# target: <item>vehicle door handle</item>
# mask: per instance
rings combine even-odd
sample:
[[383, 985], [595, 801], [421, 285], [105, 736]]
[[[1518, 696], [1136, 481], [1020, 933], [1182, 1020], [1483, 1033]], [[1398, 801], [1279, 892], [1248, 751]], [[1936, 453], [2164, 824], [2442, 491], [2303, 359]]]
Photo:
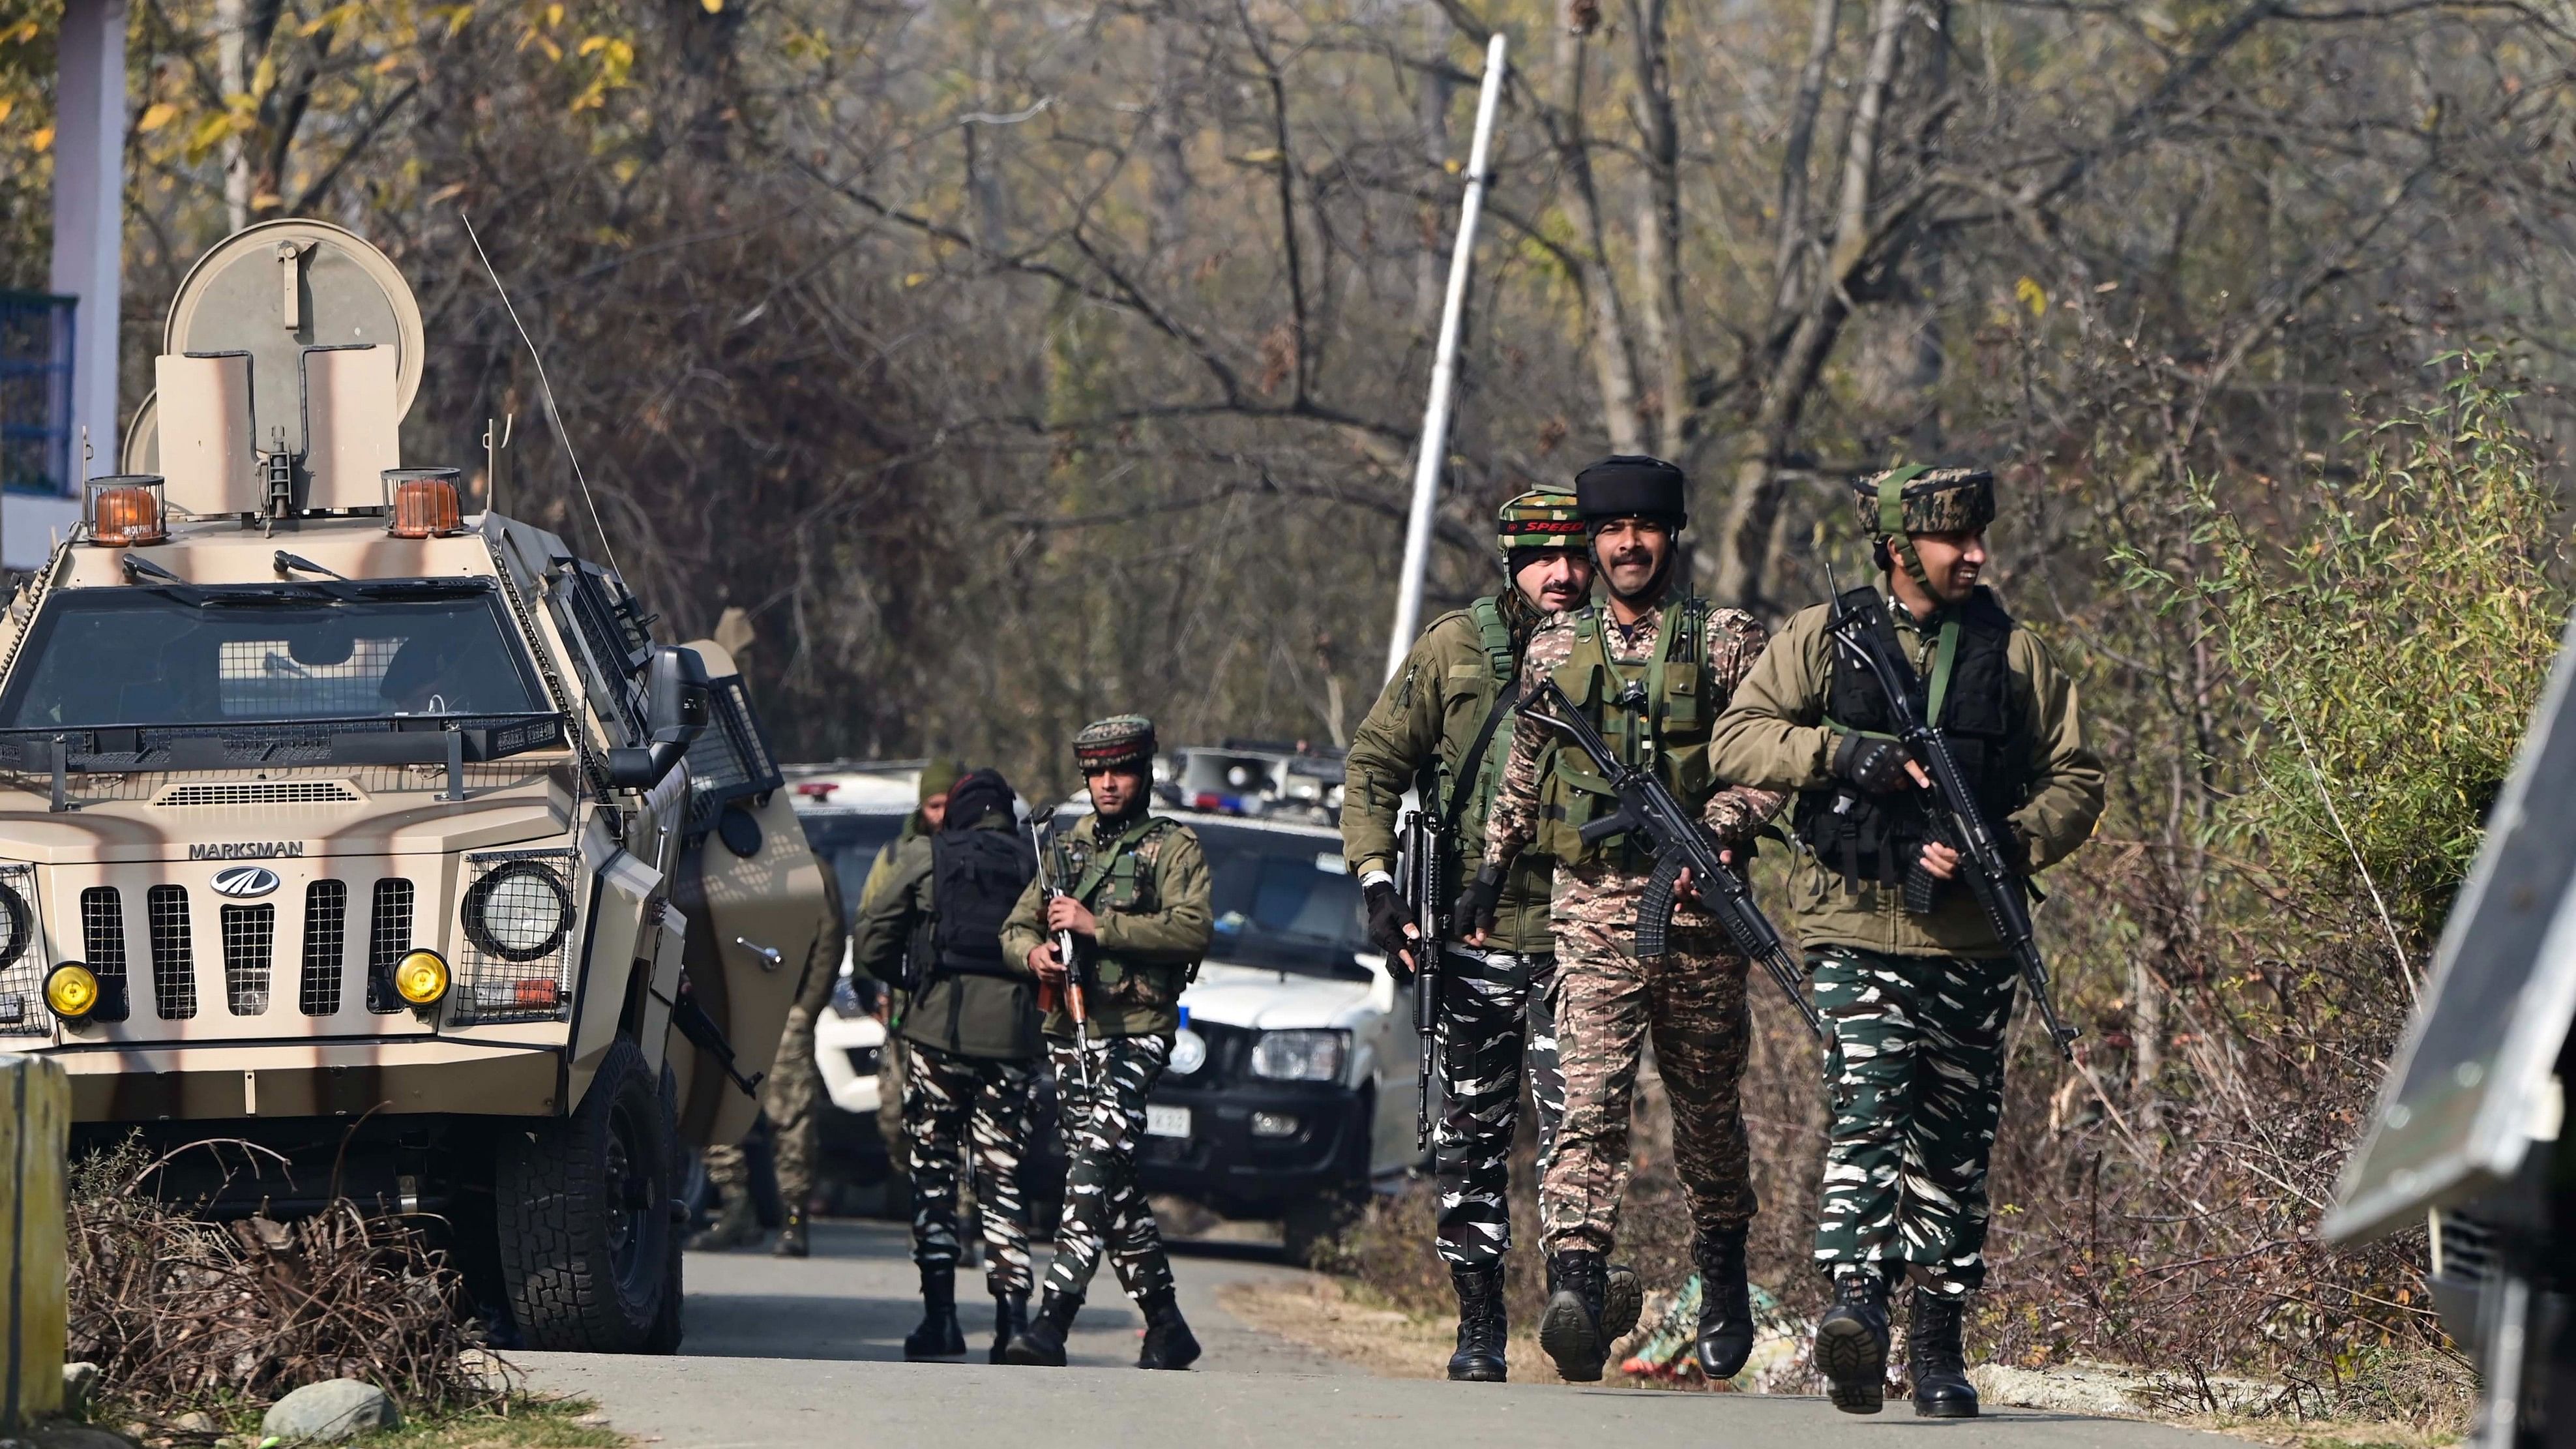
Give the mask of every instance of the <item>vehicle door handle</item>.
[[784, 960], [783, 953], [772, 947], [764, 946], [738, 935], [735, 939], [735, 943], [762, 959], [764, 970], [773, 972], [782, 968]]

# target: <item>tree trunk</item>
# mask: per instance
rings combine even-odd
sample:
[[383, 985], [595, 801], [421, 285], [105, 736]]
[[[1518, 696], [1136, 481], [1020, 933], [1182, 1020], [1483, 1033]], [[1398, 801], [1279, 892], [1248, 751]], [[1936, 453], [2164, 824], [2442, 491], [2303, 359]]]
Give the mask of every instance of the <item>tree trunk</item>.
[[1585, 243], [1581, 261], [1593, 364], [1602, 399], [1603, 424], [1614, 453], [1641, 453], [1648, 446], [1638, 393], [1637, 370], [1625, 307], [1616, 274], [1609, 261], [1608, 236], [1590, 163], [1589, 142], [1582, 115], [1588, 54], [1584, 37], [1568, 29], [1559, 33], [1557, 58], [1561, 92], [1556, 140], [1564, 173], [1563, 198]]

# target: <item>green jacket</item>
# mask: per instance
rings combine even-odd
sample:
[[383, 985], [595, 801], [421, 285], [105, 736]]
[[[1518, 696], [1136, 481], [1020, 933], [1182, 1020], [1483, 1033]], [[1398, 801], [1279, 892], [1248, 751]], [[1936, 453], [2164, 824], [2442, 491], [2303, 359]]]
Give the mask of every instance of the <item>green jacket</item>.
[[[921, 1046], [956, 1055], [986, 1059], [1029, 1060], [1042, 1054], [1034, 987], [1026, 980], [934, 970], [904, 1005], [898, 1024], [899, 1035]], [[931, 835], [916, 833], [895, 841], [886, 871], [859, 916], [853, 950], [854, 968], [882, 981], [893, 979], [907, 952], [918, 948], [916, 942], [936, 911]], [[974, 829], [1014, 829], [1007, 812], [996, 812], [975, 823]]]
[[[928, 823], [917, 808], [907, 815], [895, 840], [885, 843], [873, 858], [860, 888], [859, 909], [864, 912], [879, 899], [892, 876], [895, 859], [904, 844], [927, 835]], [[888, 1003], [888, 1020], [899, 1019], [905, 995], [891, 984], [892, 977], [889, 973], [878, 978], [885, 987]]]
[[[1439, 762], [1443, 789], [1452, 788], [1458, 770], [1508, 679], [1518, 672], [1522, 642], [1505, 634], [1493, 640], [1478, 613], [1493, 612], [1492, 627], [1503, 628], [1498, 610], [1468, 610], [1443, 614], [1424, 632], [1351, 738], [1340, 821], [1348, 866], [1356, 878], [1396, 870], [1398, 816], [1404, 795], [1426, 763]], [[1554, 860], [1524, 851], [1506, 874], [1490, 948], [1533, 956], [1555, 951], [1549, 909]], [[1512, 741], [1512, 720], [1500, 721], [1472, 780], [1463, 783], [1474, 793], [1461, 813], [1459, 859], [1470, 873], [1484, 854], [1484, 821]]]
[[[1205, 856], [1194, 831], [1165, 817], [1138, 817], [1115, 825], [1106, 843], [1096, 835], [1101, 818], [1088, 813], [1060, 832], [1047, 872], [1066, 871], [1061, 883], [1097, 914], [1097, 938], [1075, 943], [1088, 958], [1090, 985], [1085, 998], [1093, 1039], [1170, 1034], [1178, 1029], [1178, 999], [1213, 940], [1212, 886]], [[1005, 963], [1026, 972], [1028, 955], [1046, 941], [1043, 884], [1032, 880], [1002, 929]], [[1072, 1038], [1075, 1026], [1060, 999], [1045, 1017], [1044, 1030], [1051, 1037]], [[1151, 827], [1093, 870], [1093, 859], [1103, 844], [1116, 844], [1150, 821]]]
[[[1827, 604], [1795, 614], [1772, 640], [1719, 719], [1710, 743], [1710, 762], [1717, 776], [1741, 784], [1803, 791], [1827, 784], [1836, 735], [1821, 723], [1830, 670]], [[2006, 646], [2011, 702], [2029, 748], [2027, 797], [2005, 825], [2022, 844], [2033, 872], [2064, 858], [2088, 838], [2105, 805], [2105, 770], [2081, 729], [2076, 686], [2028, 629], [2015, 627]], [[2005, 954], [1972, 893], [1962, 885], [1943, 892], [1934, 913], [1917, 917], [1904, 911], [1900, 890], [1854, 884], [1801, 848], [1792, 855], [1791, 885], [1797, 935], [1805, 946], [1838, 945], [1897, 954], [1993, 957]], [[1888, 611], [1918, 673], [1929, 674], [1938, 629], [1920, 624], [1891, 597]]]

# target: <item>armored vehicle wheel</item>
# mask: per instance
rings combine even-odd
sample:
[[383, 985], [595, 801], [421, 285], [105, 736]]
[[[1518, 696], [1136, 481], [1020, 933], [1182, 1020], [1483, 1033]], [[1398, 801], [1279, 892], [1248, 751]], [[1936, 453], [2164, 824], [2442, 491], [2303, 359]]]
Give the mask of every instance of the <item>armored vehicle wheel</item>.
[[527, 1348], [601, 1352], [669, 1351], [677, 1337], [677, 1249], [670, 1205], [676, 1195], [674, 1133], [668, 1105], [632, 1041], [614, 1042], [580, 1107], [570, 1118], [504, 1134], [494, 1169], [500, 1257], [511, 1311]]

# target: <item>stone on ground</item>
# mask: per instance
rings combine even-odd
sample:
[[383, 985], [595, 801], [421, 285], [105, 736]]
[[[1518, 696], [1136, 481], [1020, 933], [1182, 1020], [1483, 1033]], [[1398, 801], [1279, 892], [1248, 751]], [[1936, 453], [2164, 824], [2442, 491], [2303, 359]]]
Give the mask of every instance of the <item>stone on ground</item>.
[[290, 1443], [341, 1440], [371, 1429], [397, 1427], [402, 1417], [385, 1391], [359, 1380], [339, 1379], [304, 1386], [291, 1392], [270, 1408], [263, 1420], [261, 1433]]

